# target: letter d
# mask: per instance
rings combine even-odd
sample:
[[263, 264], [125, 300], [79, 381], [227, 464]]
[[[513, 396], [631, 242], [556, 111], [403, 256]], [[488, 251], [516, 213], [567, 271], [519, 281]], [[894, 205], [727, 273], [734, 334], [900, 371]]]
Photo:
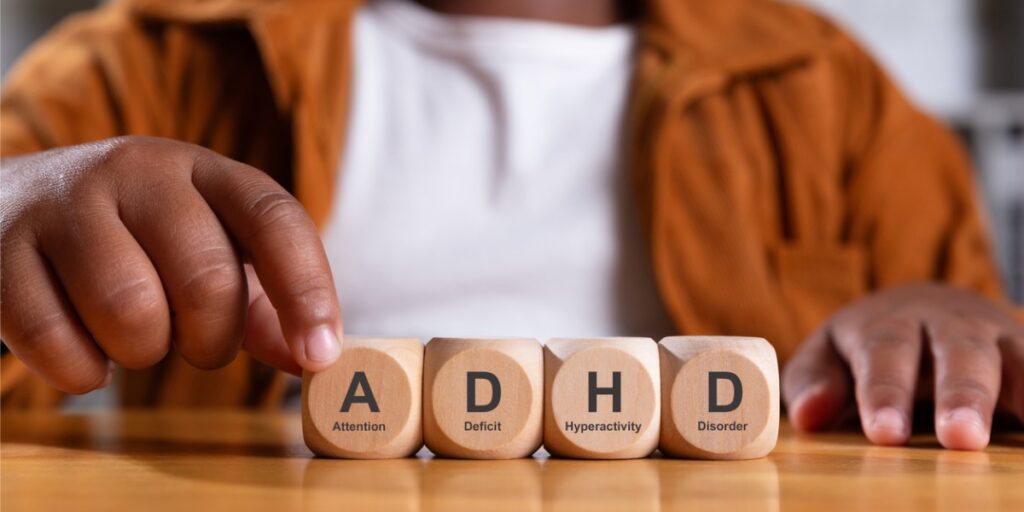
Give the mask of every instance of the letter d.
[[[488, 412], [493, 410], [499, 405], [501, 397], [501, 388], [499, 380], [493, 373], [487, 372], [467, 372], [467, 412]], [[487, 404], [476, 404], [476, 381], [482, 379], [489, 382], [492, 390], [491, 399]]]
[[[742, 400], [742, 385], [740, 380], [734, 372], [709, 372], [709, 378], [708, 382], [709, 388], [709, 412], [730, 412], [738, 408]], [[732, 402], [723, 405], [718, 403], [717, 385], [717, 381], [725, 379], [731, 382], [734, 390]]]

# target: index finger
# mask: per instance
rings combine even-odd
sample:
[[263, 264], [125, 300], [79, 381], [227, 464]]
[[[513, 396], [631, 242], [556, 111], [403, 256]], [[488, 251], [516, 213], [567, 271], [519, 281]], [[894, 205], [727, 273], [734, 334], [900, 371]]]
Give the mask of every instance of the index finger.
[[301, 204], [282, 187], [261, 171], [211, 152], [204, 152], [193, 162], [192, 183], [205, 199], [250, 259], [271, 303], [278, 313], [285, 338], [297, 363], [307, 370], [318, 371], [330, 366], [340, 355], [342, 326], [339, 304], [327, 258], [316, 228]]

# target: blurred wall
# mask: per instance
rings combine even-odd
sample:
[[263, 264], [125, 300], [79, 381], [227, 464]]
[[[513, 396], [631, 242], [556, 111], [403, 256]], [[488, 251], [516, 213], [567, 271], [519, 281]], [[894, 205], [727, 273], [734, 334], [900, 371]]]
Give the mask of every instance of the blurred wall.
[[31, 42], [63, 17], [75, 11], [89, 8], [98, 4], [98, 0], [0, 0], [0, 67], [4, 76], [12, 64]]
[[944, 118], [956, 120], [968, 117], [976, 106], [979, 97], [990, 91], [1005, 90], [1024, 90], [1024, 2], [1017, 0], [799, 0], [830, 15], [859, 37], [918, 103]]

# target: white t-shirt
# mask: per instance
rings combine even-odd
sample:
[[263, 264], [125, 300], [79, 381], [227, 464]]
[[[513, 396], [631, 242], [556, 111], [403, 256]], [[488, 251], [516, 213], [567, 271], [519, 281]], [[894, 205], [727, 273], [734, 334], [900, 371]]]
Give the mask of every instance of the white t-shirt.
[[385, 0], [368, 3], [358, 12], [354, 27], [354, 79], [349, 122], [333, 210], [322, 233], [339, 291], [346, 333], [391, 336], [527, 336], [532, 337], [624, 335], [663, 336], [672, 331], [657, 294], [623, 159], [623, 128], [633, 64], [634, 29], [626, 25], [594, 29], [537, 21], [443, 15], [407, 1]]

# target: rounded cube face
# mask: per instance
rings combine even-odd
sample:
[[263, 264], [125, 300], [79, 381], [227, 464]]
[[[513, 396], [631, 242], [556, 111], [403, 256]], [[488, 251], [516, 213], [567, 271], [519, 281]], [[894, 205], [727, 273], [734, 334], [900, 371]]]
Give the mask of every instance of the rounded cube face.
[[660, 342], [660, 351], [663, 385], [663, 410], [660, 449], [668, 455], [712, 459], [748, 459], [766, 456], [776, 444], [779, 416], [778, 368], [774, 350], [768, 342], [759, 338], [715, 337], [695, 337], [668, 337]]
[[698, 449], [714, 454], [725, 455], [738, 452], [758, 439], [764, 431], [770, 419], [770, 409], [761, 405], [770, 403], [770, 394], [767, 378], [755, 364], [742, 354], [730, 351], [712, 351], [698, 355], [683, 365], [671, 388], [671, 402], [676, 403], [692, 402], [692, 407], [673, 407], [671, 411], [672, 421], [682, 436]]
[[310, 449], [321, 455], [352, 458], [383, 458], [408, 456], [416, 452], [422, 444], [421, 427], [421, 392], [422, 344], [416, 339], [379, 339], [346, 337], [344, 350], [337, 364], [324, 371], [304, 376], [303, 404], [304, 432]]
[[560, 339], [549, 342], [546, 355], [546, 394], [545, 445], [554, 454], [567, 457], [600, 458], [627, 458], [647, 456], [655, 448], [660, 427], [660, 391], [656, 346], [652, 340], [641, 338], [608, 338], [604, 339]]
[[515, 458], [530, 455], [540, 446], [542, 410], [542, 354], [540, 344], [534, 340], [433, 339], [427, 346], [425, 369], [425, 437], [428, 447], [438, 455], [472, 458]]
[[433, 382], [431, 407], [440, 430], [449, 438], [457, 440], [460, 445], [471, 450], [485, 450], [502, 446], [515, 439], [523, 431], [531, 417], [533, 384], [522, 366], [512, 358], [500, 352], [484, 349], [472, 349], [457, 354], [442, 365]]
[[552, 411], [555, 424], [574, 445], [593, 452], [616, 452], [632, 446], [651, 426], [656, 408], [655, 385], [652, 376], [637, 359], [619, 349], [603, 347], [596, 347], [576, 353], [564, 363], [552, 382]]

